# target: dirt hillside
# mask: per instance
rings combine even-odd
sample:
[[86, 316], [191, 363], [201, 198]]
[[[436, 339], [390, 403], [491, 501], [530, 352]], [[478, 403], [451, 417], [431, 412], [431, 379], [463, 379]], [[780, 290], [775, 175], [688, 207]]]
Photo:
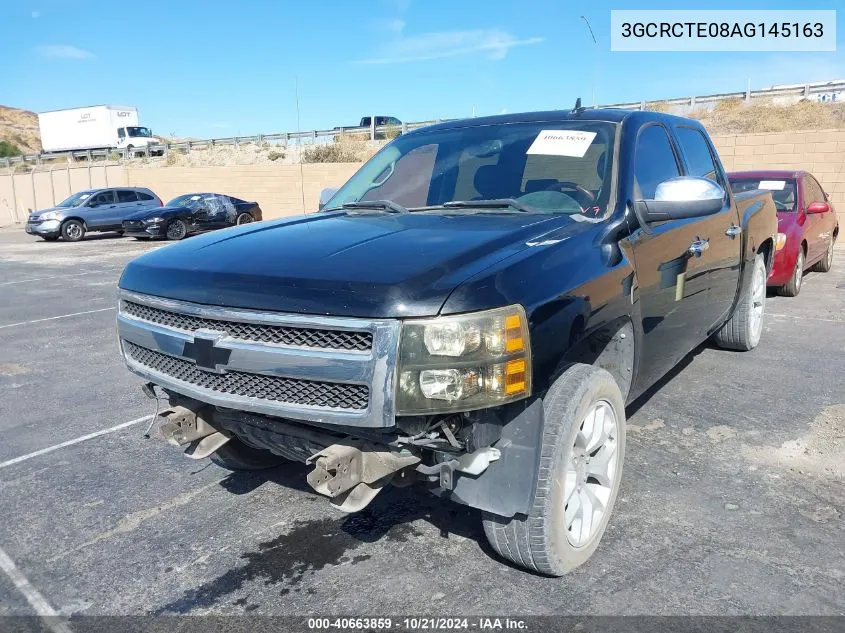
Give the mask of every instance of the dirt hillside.
[[41, 146], [37, 115], [33, 112], [4, 106], [0, 106], [0, 141], [4, 140], [16, 146], [24, 153], [35, 153], [41, 151]]

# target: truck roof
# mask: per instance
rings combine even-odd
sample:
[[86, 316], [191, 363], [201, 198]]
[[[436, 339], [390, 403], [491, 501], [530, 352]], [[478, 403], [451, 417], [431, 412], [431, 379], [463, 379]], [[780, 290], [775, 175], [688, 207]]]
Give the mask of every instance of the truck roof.
[[428, 131], [435, 130], [443, 130], [477, 126], [505, 124], [523, 122], [556, 122], [586, 120], [619, 123], [629, 118], [635, 118], [643, 122], [649, 121], [684, 122], [700, 125], [697, 121], [673, 115], [650, 111], [611, 109], [594, 109], [577, 111], [569, 110], [558, 110], [517, 113], [462, 119], [437, 124], [419, 129]]
[[38, 114], [46, 114], [54, 112], [60, 112], [84, 109], [88, 108], [105, 107], [110, 109], [131, 110], [137, 110], [137, 106], [127, 106], [111, 104], [96, 104], [94, 105], [80, 106], [68, 108], [62, 108], [46, 111], [39, 112]]

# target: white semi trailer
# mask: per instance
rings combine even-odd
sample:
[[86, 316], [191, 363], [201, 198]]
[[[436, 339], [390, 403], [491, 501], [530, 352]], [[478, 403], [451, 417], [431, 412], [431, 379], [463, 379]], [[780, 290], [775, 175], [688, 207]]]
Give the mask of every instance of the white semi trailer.
[[149, 128], [140, 126], [137, 108], [129, 106], [100, 105], [87, 107], [51, 111], [38, 114], [43, 152], [58, 152], [97, 149], [127, 149], [131, 151], [141, 151], [148, 145], [160, 143], [160, 139], [153, 136]]

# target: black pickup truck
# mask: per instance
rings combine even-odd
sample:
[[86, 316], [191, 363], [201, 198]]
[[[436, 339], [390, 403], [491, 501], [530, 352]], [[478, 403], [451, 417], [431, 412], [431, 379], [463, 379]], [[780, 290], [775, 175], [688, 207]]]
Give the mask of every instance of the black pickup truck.
[[563, 575], [589, 558], [605, 531], [619, 488], [625, 450], [626, 406], [707, 338], [724, 348], [751, 351], [759, 342], [777, 224], [769, 193], [732, 194], [712, 143], [699, 122], [657, 113], [578, 109], [472, 119], [428, 127], [396, 138], [363, 166], [317, 213], [224, 230], [140, 256], [127, 266], [120, 280], [119, 341], [128, 368], [145, 379], [145, 393], [169, 400], [159, 432], [195, 459], [207, 457], [230, 469], [263, 469], [286, 459], [310, 464], [308, 483], [343, 511], [360, 511], [386, 485], [417, 484], [446, 499], [483, 510], [484, 529], [495, 551], [516, 564], [549, 575]]

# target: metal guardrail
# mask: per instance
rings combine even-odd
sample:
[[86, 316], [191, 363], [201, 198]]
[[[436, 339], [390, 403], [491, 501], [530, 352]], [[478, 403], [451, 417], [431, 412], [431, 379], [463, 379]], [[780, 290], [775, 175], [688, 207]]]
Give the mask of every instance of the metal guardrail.
[[771, 88], [756, 90], [748, 90], [741, 92], [720, 93], [701, 96], [695, 96], [662, 100], [644, 101], [595, 106], [599, 109], [606, 109], [610, 108], [644, 110], [650, 105], [660, 104], [662, 106], [688, 106], [694, 109], [697, 105], [708, 104], [733, 99], [740, 99], [747, 101], [762, 98], [793, 97], [808, 99], [815, 95], [835, 94], [845, 92], [845, 80], [832, 80], [834, 81], [772, 86]]
[[[171, 151], [188, 151], [218, 146], [237, 146], [244, 144], [282, 143], [286, 145], [292, 141], [331, 139], [348, 134], [368, 134], [371, 140], [376, 140], [378, 135], [397, 131], [401, 126], [376, 126], [372, 124], [368, 127], [340, 127], [327, 130], [316, 130], [304, 132], [291, 132], [261, 135], [228, 137], [163, 143], [130, 150], [122, 149], [104, 149], [81, 151], [33, 154], [0, 159], [0, 164], [8, 167], [21, 163], [37, 163], [63, 158], [70, 160], [83, 159], [92, 160], [99, 157], [106, 159], [114, 155], [124, 159], [136, 156], [150, 156], [154, 153], [167, 155]], [[654, 100], [593, 106], [597, 109], [627, 109], [644, 110], [657, 104], [670, 107], [677, 106], [694, 108], [698, 105], [705, 105], [732, 99], [752, 100], [762, 98], [793, 97], [808, 99], [815, 95], [835, 94], [845, 92], [845, 79], [832, 81], [771, 86], [771, 88], [660, 100]], [[421, 127], [455, 119], [437, 119], [421, 122], [403, 123], [400, 128], [403, 133]], [[371, 117], [371, 121], [375, 122], [375, 117]]]

